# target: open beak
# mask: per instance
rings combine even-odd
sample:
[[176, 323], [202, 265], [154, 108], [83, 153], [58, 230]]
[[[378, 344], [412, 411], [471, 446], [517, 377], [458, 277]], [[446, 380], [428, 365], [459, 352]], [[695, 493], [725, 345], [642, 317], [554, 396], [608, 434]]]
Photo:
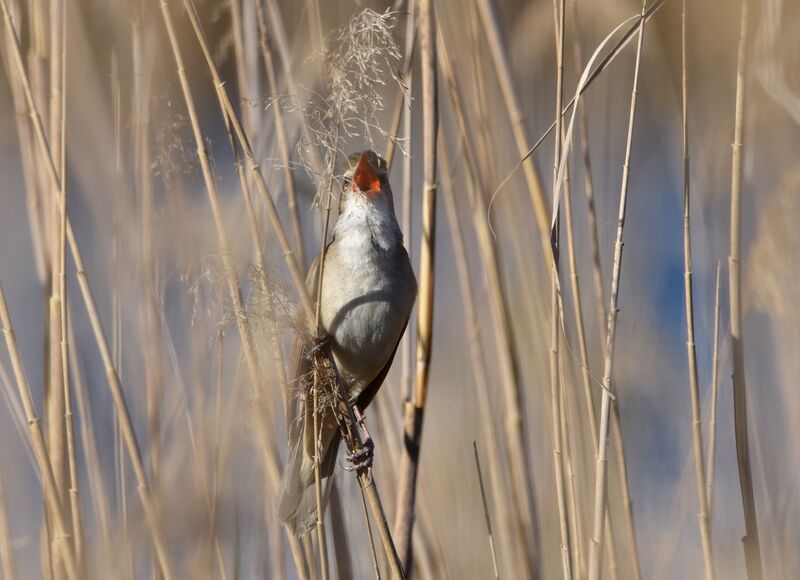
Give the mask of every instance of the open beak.
[[360, 157], [358, 165], [354, 173], [353, 183], [362, 192], [373, 195], [377, 194], [381, 189], [380, 180], [368, 162], [363, 152]]

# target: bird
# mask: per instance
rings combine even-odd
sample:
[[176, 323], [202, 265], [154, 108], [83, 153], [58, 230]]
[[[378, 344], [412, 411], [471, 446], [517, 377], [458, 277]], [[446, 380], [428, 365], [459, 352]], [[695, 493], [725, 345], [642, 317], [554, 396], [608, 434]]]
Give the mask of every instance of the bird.
[[[325, 252], [320, 303], [321, 339], [300, 339], [295, 358], [295, 382], [299, 392], [289, 426], [289, 449], [278, 494], [278, 516], [285, 526], [298, 537], [305, 535], [315, 523], [317, 506], [315, 488], [314, 458], [319, 451], [324, 505], [332, 482], [341, 437], [330, 405], [323, 405], [318, 418], [319, 439], [315, 442], [312, 400], [310, 391], [313, 358], [320, 348], [329, 348], [365, 438], [365, 452], [349, 458], [356, 470], [371, 466], [373, 444], [363, 421], [363, 413], [383, 384], [409, 320], [417, 294], [417, 282], [395, 213], [386, 161], [370, 149], [348, 156], [348, 168], [343, 177], [338, 217], [333, 230], [333, 237]], [[313, 296], [317, 296], [319, 255], [308, 271], [306, 285]]]

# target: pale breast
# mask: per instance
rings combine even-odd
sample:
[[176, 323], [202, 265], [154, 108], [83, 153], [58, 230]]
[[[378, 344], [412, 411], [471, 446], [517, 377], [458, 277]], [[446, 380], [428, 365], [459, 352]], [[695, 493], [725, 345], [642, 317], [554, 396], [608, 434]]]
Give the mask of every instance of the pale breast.
[[416, 282], [405, 249], [401, 246], [391, 251], [378, 250], [365, 240], [350, 239], [332, 244], [329, 250], [323, 279], [322, 298], [322, 323], [334, 339], [333, 352], [338, 368], [349, 384], [350, 396], [356, 396], [375, 378], [387, 362], [397, 343], [408, 319], [416, 294]]

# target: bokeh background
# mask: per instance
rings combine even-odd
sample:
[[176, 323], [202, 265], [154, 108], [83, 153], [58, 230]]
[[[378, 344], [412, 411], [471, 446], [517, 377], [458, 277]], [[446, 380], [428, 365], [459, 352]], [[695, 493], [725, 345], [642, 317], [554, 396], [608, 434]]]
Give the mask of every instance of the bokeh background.
[[[210, 76], [181, 2], [168, 2], [214, 169], [234, 264], [265, 373], [258, 386], [248, 380], [221, 266], [219, 245], [173, 58], [157, 1], [31, 0], [11, 3], [28, 74], [49, 129], [53, 14], [64, 3], [66, 40], [66, 155], [68, 210], [128, 403], [174, 568], [181, 578], [294, 578], [297, 574], [274, 510], [275, 485], [264, 456], [285, 456], [286, 428], [270, 334], [276, 328], [288, 359], [297, 327], [296, 298], [260, 199], [252, 192], [267, 271], [258, 270], [236, 167]], [[439, 29], [464, 100], [468, 139], [488, 138], [479, 160], [486, 182], [473, 185], [492, 210], [476, 217], [469, 199], [470, 176], [446, 81], [440, 77], [441, 145], [451, 169], [440, 181], [431, 385], [422, 444], [415, 544], [420, 578], [488, 578], [493, 573], [471, 443], [477, 441], [485, 473], [491, 448], [476, 389], [486, 389], [496, 430], [503, 434], [505, 414], [490, 296], [475, 220], [491, 222], [520, 364], [527, 450], [537, 517], [535, 570], [520, 569], [504, 508], [490, 502], [502, 578], [554, 578], [561, 574], [548, 371], [550, 280], [508, 113], [474, 1], [434, 0]], [[683, 286], [683, 186], [681, 136], [680, 1], [667, 0], [646, 26], [629, 193], [614, 380], [619, 406], [642, 578], [700, 578], [703, 573], [693, 467]], [[745, 83], [742, 229], [744, 333], [753, 476], [766, 579], [800, 577], [799, 358], [800, 152], [800, 4], [785, 0], [751, 1]], [[409, 83], [411, 137], [401, 131], [390, 178], [413, 263], [418, 266], [423, 178], [419, 62], [400, 79], [406, 54], [407, 5], [343, 0], [263, 1], [277, 81], [272, 86], [263, 65], [255, 0], [196, 0], [197, 8], [222, 76], [244, 120], [265, 178], [285, 224], [290, 224], [284, 160], [276, 134], [275, 108], [283, 114], [307, 265], [320, 249], [321, 211], [313, 202], [325, 181], [308, 159], [325, 139], [304, 140], [302, 126], [326, 132], [325, 116], [335, 99], [332, 57], [355, 37], [350, 23], [367, 8], [381, 15], [400, 57], [381, 45], [380, 66], [365, 70], [354, 117], [370, 119], [367, 129], [356, 123], [337, 142], [342, 152], [386, 148], [397, 97]], [[688, 5], [688, 91], [695, 324], [704, 435], [709, 436], [716, 269], [722, 270], [716, 468], [711, 526], [717, 578], [745, 579], [742, 513], [734, 438], [727, 272], [729, 250], [731, 167], [740, 1], [713, 0]], [[130, 463], [121, 443], [104, 371], [79, 292], [73, 259], [68, 257], [69, 345], [80, 496], [89, 578], [154, 578], [151, 546]], [[49, 267], [53, 206], [4, 31], [0, 85], [0, 275], [37, 409], [47, 429]], [[631, 42], [585, 93], [586, 133], [577, 135], [569, 161], [576, 249], [592, 375], [602, 377], [603, 346], [594, 294], [583, 158], [577, 139], [588, 139], [606, 309], [636, 43]], [[61, 577], [52, 556], [42, 492], [6, 350], [1, 349], [0, 472], [17, 578]], [[498, 0], [495, 5], [530, 145], [553, 123], [556, 77], [553, 2]], [[594, 455], [585, 412], [573, 312], [566, 307], [562, 362], [577, 516], [585, 532], [578, 542], [584, 556], [591, 526]], [[377, 442], [375, 477], [392, 522], [399, 465], [402, 407], [413, 362], [414, 323], [368, 419]], [[583, 64], [612, 29], [641, 10], [635, 1], [567, 2], [564, 94], [573, 95], [580, 72], [572, 51], [580, 43]], [[342, 470], [337, 477], [352, 578], [370, 577], [372, 566], [357, 483]], [[452, 196], [463, 233], [480, 334], [474, 335], [466, 317], [445, 197]], [[609, 497], [621, 578], [634, 578], [616, 467], [611, 465]], [[551, 195], [552, 135], [533, 155], [546, 193]], [[469, 341], [476, 341], [486, 361], [487, 381], [477, 384]], [[272, 309], [261, 288], [266, 277], [276, 298]], [[507, 480], [509, 457], [501, 454], [499, 481]], [[271, 430], [266, 441], [256, 424], [265, 419]], [[572, 288], [562, 273], [566, 305]], [[594, 404], [598, 407], [602, 389], [594, 382]]]

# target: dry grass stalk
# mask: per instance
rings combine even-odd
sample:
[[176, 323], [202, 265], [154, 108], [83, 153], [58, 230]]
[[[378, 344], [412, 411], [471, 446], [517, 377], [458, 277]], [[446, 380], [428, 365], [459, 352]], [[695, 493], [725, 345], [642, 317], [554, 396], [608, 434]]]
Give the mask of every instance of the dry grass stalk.
[[[529, 148], [529, 142], [525, 125], [525, 119], [520, 106], [511, 72], [511, 68], [502, 40], [502, 34], [496, 11], [496, 6], [494, 0], [478, 0], [477, 4], [480, 14], [495, 69], [497, 73], [506, 108], [509, 114], [515, 141], [520, 157], [525, 156]], [[528, 157], [523, 164], [524, 172], [532, 203], [542, 245], [542, 249], [545, 253], [548, 246], [549, 223], [546, 198], [539, 177], [532, 159]]]
[[[154, 491], [158, 493], [161, 465], [161, 418], [163, 370], [162, 355], [164, 348], [160, 326], [158, 295], [158, 278], [153, 227], [154, 213], [151, 142], [150, 92], [152, 80], [152, 67], [147, 65], [145, 48], [141, 25], [135, 21], [132, 28], [133, 78], [133, 107], [134, 111], [133, 144], [137, 194], [141, 202], [141, 261], [144, 272], [143, 280], [144, 304], [143, 322], [146, 345], [143, 350], [146, 400], [148, 458]], [[117, 176], [121, 177], [121, 166], [118, 166]]]
[[401, 556], [405, 570], [409, 571], [413, 560], [412, 532], [413, 528], [422, 426], [429, 384], [434, 298], [437, 189], [437, 141], [439, 120], [437, 74], [437, 50], [433, 7], [431, 0], [421, 0], [419, 7], [423, 121], [424, 181], [422, 208], [422, 230], [420, 255], [415, 387], [413, 400], [406, 400], [404, 418], [404, 432], [405, 444], [399, 471], [400, 478], [395, 525], [398, 552]]
[[[43, 215], [38, 184], [38, 175], [34, 161], [33, 145], [30, 133], [27, 129], [28, 116], [25, 98], [17, 83], [9, 83], [9, 89], [11, 93], [15, 111], [15, 119], [19, 143], [19, 147], [26, 193], [26, 207], [34, 254], [35, 267], [38, 281], [43, 288], [47, 286], [48, 273], [47, 268], [48, 258], [47, 254], [48, 250], [45, 242], [42, 221]], [[6, 46], [2, 59], [10, 79], [13, 74], [13, 65], [10, 56], [13, 52], [13, 40], [10, 35], [4, 35]]]
[[[266, 209], [267, 213], [280, 245], [309, 327], [313, 329], [314, 315], [314, 308], [296, 260], [289, 244], [287, 235], [258, 166], [255, 161], [249, 139], [243, 129], [212, 56], [192, 0], [182, 0], [212, 77], [222, 112], [229, 118], [238, 141], [253, 175]], [[363, 446], [359, 433], [354, 428], [355, 418], [343, 387], [330, 358], [326, 356], [322, 362], [332, 384], [336, 401], [335, 415], [350, 453], [360, 450]], [[359, 481], [367, 496], [367, 501], [378, 526], [379, 534], [394, 575], [402, 578], [403, 573], [385, 516], [377, 488], [365, 472], [358, 474]], [[172, 22], [164, 0], [161, 1], [165, 22]]]
[[711, 395], [710, 412], [708, 428], [708, 447], [706, 455], [707, 467], [707, 478], [706, 485], [707, 489], [708, 513], [709, 522], [712, 521], [714, 490], [716, 439], [717, 407], [718, 390], [719, 350], [720, 300], [720, 276], [721, 266], [718, 261], [716, 271], [714, 318], [712, 362]]
[[[274, 41], [283, 71], [284, 79], [289, 97], [296, 111], [301, 112], [305, 109], [300, 98], [301, 93], [294, 77], [294, 67], [291, 61], [290, 51], [284, 28], [282, 16], [276, 0], [264, 0], [266, 4], [268, 15], [268, 21], [272, 34], [270, 38]], [[322, 175], [324, 167], [319, 150], [314, 146], [315, 142], [310, 135], [308, 126], [301, 119], [300, 128], [302, 142], [310, 145], [307, 152], [312, 170], [312, 179], [317, 175]]]
[[[568, 514], [562, 455], [562, 439], [561, 386], [559, 362], [559, 344], [560, 340], [559, 315], [559, 291], [558, 287], [559, 265], [559, 247], [560, 213], [557, 196], [553, 194], [553, 223], [550, 234], [553, 253], [551, 265], [551, 339], [549, 355], [550, 363], [550, 388], [553, 436], [553, 454], [559, 523], [561, 540], [560, 545], [563, 580], [572, 580], [572, 571]], [[561, 158], [562, 138], [562, 117], [561, 113], [563, 98], [563, 70], [565, 1], [555, 0], [554, 5], [557, 24], [556, 34], [557, 52], [556, 112], [556, 125], [553, 170], [553, 191], [555, 192], [559, 179], [559, 163]]]
[[495, 579], [499, 580], [500, 576], [491, 525], [491, 521], [489, 509], [484, 486], [483, 478], [480, 465], [480, 461], [478, 452], [477, 443], [473, 440], [473, 447], [477, 474], [480, 486], [482, 500], [487, 530], [489, 544], [493, 567], [493, 571]]
[[[412, 176], [413, 130], [413, 66], [418, 27], [417, 16], [417, 0], [409, 0], [407, 6], [407, 17], [404, 53], [405, 53], [404, 75], [402, 81], [405, 86], [405, 91], [399, 91], [400, 107], [403, 113], [403, 138], [405, 142], [405, 154], [402, 165], [403, 177], [402, 206], [402, 230], [409, 258], [413, 260], [413, 251], [414, 243], [412, 214], [413, 190]], [[400, 347], [401, 389], [404, 399], [411, 399], [413, 391], [413, 381], [412, 374], [414, 338], [413, 309]], [[390, 170], [394, 155], [395, 141], [391, 139], [387, 145], [387, 166]], [[395, 494], [394, 501], [398, 501]]]
[[[334, 177], [338, 144], [339, 126], [337, 122], [329, 166], [329, 177], [323, 221], [320, 256], [316, 282], [316, 310], [315, 315], [316, 335], [320, 337], [324, 330], [321, 318], [322, 295], [323, 281], [328, 243], [331, 210], [332, 206]], [[324, 521], [324, 507], [322, 498], [321, 467], [322, 458], [320, 454], [321, 449], [317, 445], [315, 452], [314, 479], [317, 509], [316, 514], [316, 525], [320, 565], [323, 580], [328, 580], [329, 574], [327, 544]], [[322, 386], [319, 369], [315, 368], [313, 379], [313, 415], [314, 442], [320, 442], [320, 390]], [[372, 543], [371, 529], [368, 535]], [[369, 521], [367, 517], [367, 526], [369, 529]]]
[[[596, 410], [593, 402], [592, 385], [593, 378], [589, 367], [588, 352], [580, 291], [580, 281], [577, 268], [571, 200], [571, 191], [566, 182], [563, 191], [563, 196], [566, 231], [572, 295], [572, 302], [576, 326], [579, 349], [584, 399], [587, 417], [592, 439], [594, 453], [597, 453], [598, 440]], [[616, 543], [613, 528], [611, 524], [611, 514], [607, 511], [604, 523], [609, 570], [612, 578], [616, 578], [618, 573]]]
[[738, 51], [734, 130], [734, 140], [732, 148], [731, 207], [730, 251], [729, 260], [730, 326], [733, 360], [734, 423], [738, 466], [746, 533], [743, 540], [748, 580], [759, 580], [763, 577], [756, 509], [750, 463], [747, 417], [747, 401], [741, 304], [741, 281], [740, 268], [741, 234], [742, 165], [744, 111], [745, 99], [747, 29], [748, 19], [748, 0], [742, 0], [741, 23]]
[[689, 384], [691, 397], [693, 450], [699, 512], [698, 517], [703, 554], [706, 580], [713, 580], [714, 576], [708, 505], [703, 455], [702, 426], [695, 341], [693, 299], [691, 235], [689, 129], [688, 116], [688, 89], [686, 47], [686, 0], [682, 0], [681, 27], [682, 97], [683, 169], [684, 209], [683, 216], [684, 226], [683, 230], [684, 240], [684, 297], [687, 328], [687, 352], [689, 372]]
[[[68, 351], [71, 384], [74, 390], [78, 408], [79, 424], [83, 453], [86, 464], [89, 488], [89, 493], [87, 497], [91, 500], [103, 546], [110, 552], [111, 528], [111, 518], [106, 487], [103, 479], [89, 399], [83, 375], [78, 357], [77, 349], [71, 347]], [[67, 335], [69, 344], [76, 344], [72, 323], [71, 311], [67, 318], [68, 324]]]
[[612, 269], [611, 295], [609, 309], [608, 331], [603, 374], [603, 388], [595, 476], [594, 513], [593, 533], [589, 546], [589, 580], [598, 580], [600, 575], [600, 555], [607, 502], [607, 462], [609, 423], [612, 393], [612, 379], [618, 308], [618, 299], [623, 243], [622, 243], [627, 205], [627, 198], [633, 135], [644, 33], [646, 18], [646, 2], [643, 0], [639, 24], [639, 33], [628, 127], [620, 196], [619, 211]]
[[[276, 139], [283, 166], [284, 185], [287, 193], [287, 206], [289, 211], [292, 231], [297, 255], [297, 260], [301, 267], [305, 267], [306, 261], [302, 228], [299, 215], [294, 177], [290, 163], [290, 152], [281, 105], [276, 102], [272, 107], [274, 119]], [[269, 88], [274, 96], [278, 96], [278, 83], [275, 71], [274, 60], [267, 28], [266, 20], [261, 0], [254, 0], [256, 11], [259, 34], [260, 47]]]
[[[389, 138], [383, 155], [390, 172], [397, 147], [397, 137], [402, 117], [403, 121], [404, 160], [410, 160], [411, 132], [407, 128], [410, 122], [413, 65], [416, 46], [417, 27], [416, 22], [415, 0], [406, 0], [406, 24], [403, 67], [399, 79], [403, 86], [397, 91], [388, 132]], [[405, 228], [403, 230], [410, 239], [410, 236]], [[404, 190], [407, 185], [404, 180]], [[405, 221], [405, 212], [402, 217]]]
[[[489, 382], [484, 352], [481, 346], [481, 331], [478, 314], [462, 227], [459, 219], [455, 192], [450, 175], [450, 164], [447, 149], [443, 144], [440, 148], [442, 185], [448, 223], [454, 251], [467, 328], [468, 343], [476, 393], [476, 398], [485, 438], [484, 442], [488, 449], [490, 485], [495, 512], [506, 527], [504, 533], [509, 543], [517, 549], [524, 549], [510, 519], [507, 507], [507, 482], [502, 476], [505, 470], [502, 465], [502, 449], [492, 413]], [[525, 565], [519, 562], [520, 567]]]
[[[49, 456], [60, 495], [59, 502], [71, 506], [68, 449], [65, 415], [71, 425], [71, 419], [66, 411], [66, 396], [68, 389], [65, 370], [66, 354], [62, 348], [64, 327], [62, 323], [64, 276], [64, 232], [61, 227], [66, 210], [64, 179], [61, 186], [51, 191], [48, 200], [51, 229], [49, 233], [51, 262], [49, 266], [50, 290], [47, 333], [49, 340], [47, 348], [48, 366], [48, 377], [45, 390], [45, 404], [46, 408], [45, 425]], [[50, 142], [62, 176], [65, 168], [63, 97], [64, 93], [62, 69], [64, 62], [65, 35], [63, 17], [63, 5], [57, 0], [50, 3], [50, 30], [49, 71], [50, 99], [49, 106]], [[60, 553], [54, 543], [50, 552], [55, 556], [54, 567], [61, 574]], [[77, 544], [78, 534], [72, 533], [76, 559], [81, 560]], [[68, 522], [76, 532], [73, 510], [68, 511]]]
[[[229, 249], [228, 239], [221, 213], [215, 179], [210, 164], [192, 95], [168, 7], [166, 1], [161, 1], [161, 9], [174, 57], [176, 61], [182, 91], [193, 131], [206, 189], [214, 218], [219, 249], [222, 259], [231, 302], [233, 306], [235, 320], [244, 350], [244, 356], [252, 388], [255, 394], [259, 416], [258, 425], [262, 441], [267, 441], [270, 437], [265, 421], [268, 413], [258, 389], [261, 374], [251, 331], [244, 308], [236, 275]], [[265, 443], [267, 468], [270, 474], [273, 489], [277, 489], [280, 467], [274, 446]], [[298, 572], [302, 576], [305, 569], [305, 563], [296, 538], [290, 538], [290, 545]]]
[[6, 506], [6, 502], [2, 476], [0, 476], [0, 568], [3, 572], [3, 577], [7, 580], [17, 580], [12, 538], [8, 521]]
[[[84, 534], [78, 487], [78, 473], [76, 455], [71, 393], [69, 377], [67, 300], [66, 281], [66, 246], [67, 200], [66, 179], [62, 178], [61, 187], [58, 193], [58, 207], [57, 232], [54, 232], [57, 240], [58, 258], [56, 273], [58, 284], [55, 300], [58, 304], [58, 320], [57, 331], [59, 339], [58, 347], [60, 367], [54, 375], [61, 374], [60, 382], [63, 386], [64, 420], [69, 487], [68, 494], [71, 511], [72, 531], [76, 557], [82, 570], [86, 570], [84, 547]], [[60, 34], [61, 45], [59, 58], [61, 62], [60, 69], [60, 103], [58, 109], [60, 124], [58, 135], [60, 142], [60, 175], [66, 177], [66, 80], [67, 76], [66, 57], [67, 36], [66, 21], [66, 2], [61, 2], [60, 25], [63, 29]]]
[[[96, 306], [83, 265], [83, 260], [75, 239], [69, 219], [66, 220], [66, 236], [74, 260], [81, 293], [85, 302], [94, 334], [103, 362], [123, 435], [136, 475], [139, 491], [157, 558], [166, 579], [170, 579], [172, 575], [161, 531], [157, 525], [151, 497], [139, 450], [117, 372], [113, 364]], [[9, 34], [14, 40], [13, 53], [18, 75], [18, 80], [22, 86], [30, 112], [35, 136], [38, 142], [44, 162], [44, 166], [52, 186], [58, 190], [61, 182], [42, 124], [22, 61], [18, 38], [10, 18], [6, 0], [0, 0]], [[76, 564], [73, 558], [71, 566]]]
[[453, 111], [461, 136], [470, 177], [468, 191], [481, 259], [487, 278], [492, 316], [498, 346], [497, 351], [503, 388], [506, 443], [510, 459], [510, 465], [517, 531], [512, 536], [520, 543], [517, 555], [527, 561], [520, 566], [522, 574], [530, 574], [535, 569], [538, 553], [536, 542], [536, 511], [533, 496], [532, 480], [525, 446], [526, 434], [522, 414], [523, 404], [522, 397], [521, 374], [518, 363], [517, 348], [512, 331], [510, 313], [499, 265], [497, 250], [486, 219], [486, 201], [480, 189], [486, 190], [487, 180], [481, 170], [467, 127], [463, 105], [464, 100], [456, 83], [446, 42], [441, 42], [439, 51], [441, 72], [447, 83]]
[[[68, 524], [66, 508], [60, 500], [44, 439], [26, 377], [7, 306], [4, 291], [0, 285], [0, 318], [20, 397], [28, 424], [30, 438], [43, 485], [46, 505], [52, 515], [56, 537], [67, 577], [71, 580], [77, 580], [81, 577], [74, 551], [74, 547], [69, 539], [70, 531]], [[8, 14], [5, 0], [0, 0], [6, 19]]]
[[[565, 179], [563, 189], [563, 199], [573, 308], [579, 349], [584, 400], [589, 429], [591, 433], [594, 454], [598, 452], [597, 419], [592, 390], [592, 375], [591, 375], [578, 269], [569, 178], [569, 172], [565, 170]], [[605, 307], [603, 302], [602, 279], [594, 202], [594, 192], [591, 172], [586, 125], [585, 103], [581, 100], [578, 104], [577, 112], [580, 129], [580, 138], [581, 156], [584, 166], [584, 185], [588, 206], [588, 227], [590, 236], [594, 278], [601, 337], [605, 336], [602, 322], [605, 318]], [[611, 522], [611, 512], [607, 511], [604, 522], [609, 571], [611, 578], [616, 579], [618, 575], [616, 540]], [[579, 71], [583, 66], [578, 36], [576, 33], [574, 43], [575, 61], [576, 67]], [[634, 548], [634, 571], [638, 578], [638, 561]], [[574, 549], [578, 551], [583, 535], [579, 533]], [[622, 485], [628, 485], [625, 478]], [[573, 15], [577, 22], [577, 14]]]

